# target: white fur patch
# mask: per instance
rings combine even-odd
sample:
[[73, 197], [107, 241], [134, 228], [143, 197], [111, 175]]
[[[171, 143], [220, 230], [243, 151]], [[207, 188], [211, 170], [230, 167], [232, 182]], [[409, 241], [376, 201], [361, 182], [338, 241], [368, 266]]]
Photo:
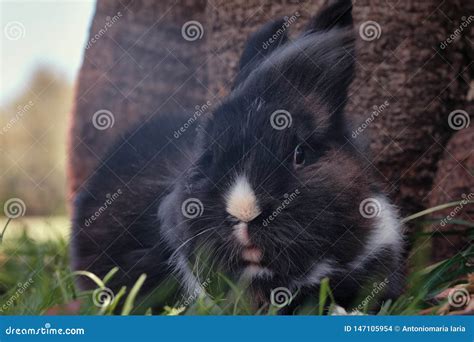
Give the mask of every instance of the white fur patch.
[[273, 273], [270, 269], [256, 265], [248, 265], [244, 270], [242, 276], [242, 278], [246, 280], [250, 280], [253, 278], [269, 278], [273, 277]]
[[255, 263], [259, 263], [262, 259], [262, 253], [260, 249], [254, 247], [252, 248], [245, 248], [242, 252], [242, 258], [247, 261], [250, 262]]
[[399, 220], [397, 211], [395, 207], [389, 203], [387, 199], [383, 196], [377, 196], [376, 199], [379, 202], [381, 210], [377, 216], [373, 218], [374, 222], [373, 230], [368, 240], [363, 252], [355, 261], [351, 263], [352, 268], [362, 267], [366, 259], [376, 254], [381, 248], [388, 248], [398, 252], [401, 249], [403, 241], [403, 237], [402, 226]]
[[261, 212], [260, 208], [259, 208], [256, 196], [248, 180], [245, 176], [240, 176], [236, 178], [235, 183], [231, 187], [229, 192], [225, 195], [226, 205], [226, 211], [231, 215], [243, 222], [249, 222], [258, 216]]
[[327, 259], [320, 262], [313, 266], [313, 267], [307, 276], [302, 280], [298, 280], [293, 284], [299, 287], [304, 286], [319, 285], [322, 279], [329, 276], [338, 271], [335, 266], [335, 261]]

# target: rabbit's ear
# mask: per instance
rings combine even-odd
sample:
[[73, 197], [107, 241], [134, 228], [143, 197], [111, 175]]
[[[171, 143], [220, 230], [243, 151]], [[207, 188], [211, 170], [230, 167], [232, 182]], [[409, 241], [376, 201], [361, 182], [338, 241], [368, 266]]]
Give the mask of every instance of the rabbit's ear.
[[241, 94], [248, 96], [260, 96], [267, 102], [279, 102], [286, 98], [309, 100], [315, 96], [334, 106], [338, 106], [345, 102], [348, 87], [353, 79], [355, 62], [354, 43], [354, 35], [353, 30], [343, 29], [333, 29], [328, 31], [311, 33], [303, 36], [287, 44], [263, 60], [236, 91], [236, 95]]
[[318, 14], [311, 18], [306, 28], [306, 32], [303, 34], [310, 34], [315, 32], [328, 31], [335, 28], [349, 28], [353, 26], [352, 7], [352, 0], [328, 0], [325, 5]]
[[245, 80], [251, 72], [253, 70], [258, 66], [265, 57], [282, 45], [288, 40], [286, 22], [286, 18], [282, 18], [270, 22], [264, 25], [257, 31], [250, 36], [245, 47], [240, 59], [238, 73], [234, 81], [233, 89]]

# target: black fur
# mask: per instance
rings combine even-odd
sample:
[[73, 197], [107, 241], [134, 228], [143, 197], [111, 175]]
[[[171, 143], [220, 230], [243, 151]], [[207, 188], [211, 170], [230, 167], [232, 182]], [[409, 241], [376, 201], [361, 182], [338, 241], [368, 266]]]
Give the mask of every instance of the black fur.
[[[350, 1], [335, 1], [312, 20], [306, 32], [294, 41], [289, 41], [285, 33], [266, 50], [260, 47], [281, 25], [281, 20], [266, 25], [251, 37], [244, 51], [233, 91], [207, 120], [198, 120], [177, 139], [172, 133], [189, 119], [189, 115], [159, 117], [143, 124], [116, 145], [77, 196], [74, 207], [72, 244], [74, 268], [89, 270], [102, 277], [116, 264], [121, 270], [109, 285], [113, 288], [133, 284], [141, 273], [147, 273], [146, 290], [154, 288], [172, 274], [182, 280], [185, 269], [193, 270], [203, 249], [209, 254], [214, 268], [237, 280], [246, 264], [240, 257], [241, 248], [232, 235], [234, 220], [226, 211], [224, 196], [236, 174], [246, 174], [258, 198], [262, 213], [248, 225], [251, 242], [263, 250], [262, 264], [274, 273], [274, 277], [253, 279], [249, 287], [256, 304], [268, 303], [272, 289], [283, 286], [301, 294], [296, 302], [302, 301], [305, 294], [315, 295], [318, 285], [303, 282], [314, 267], [325, 260], [331, 260], [334, 269], [329, 278], [338, 302], [347, 305], [352, 302], [368, 280], [390, 278], [385, 297], [394, 297], [402, 290], [400, 246], [386, 246], [375, 251], [357, 267], [349, 266], [364, 250], [376, 226], [373, 219], [362, 217], [359, 211], [359, 203], [366, 198], [382, 195], [369, 167], [350, 142], [344, 111], [348, 89], [354, 75], [354, 42]], [[181, 205], [188, 198], [198, 198], [203, 204], [203, 214], [193, 220], [183, 216]], [[273, 112], [283, 109], [290, 113], [292, 122], [288, 128], [278, 131], [270, 123]], [[122, 194], [87, 227], [84, 223], [103, 205], [107, 195], [121, 188]], [[296, 189], [300, 194], [266, 226], [262, 222]], [[294, 151], [297, 145], [303, 146], [307, 155], [304, 167], [295, 168], [293, 164]], [[204, 274], [193, 272], [199, 283]], [[84, 279], [83, 287], [93, 286]]]

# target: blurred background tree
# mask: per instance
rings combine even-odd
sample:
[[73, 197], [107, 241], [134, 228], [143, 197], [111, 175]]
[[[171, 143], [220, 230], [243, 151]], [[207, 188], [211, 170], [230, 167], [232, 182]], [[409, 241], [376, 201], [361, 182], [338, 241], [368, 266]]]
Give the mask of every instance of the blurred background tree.
[[25, 202], [28, 215], [52, 215], [65, 214], [65, 195], [66, 191], [65, 166], [65, 160], [67, 121], [72, 101], [72, 87], [61, 74], [55, 71], [50, 67], [43, 66], [37, 68], [34, 72], [28, 85], [19, 95], [0, 109], [0, 156], [1, 160], [0, 195], [0, 204], [12, 197], [19, 197]]

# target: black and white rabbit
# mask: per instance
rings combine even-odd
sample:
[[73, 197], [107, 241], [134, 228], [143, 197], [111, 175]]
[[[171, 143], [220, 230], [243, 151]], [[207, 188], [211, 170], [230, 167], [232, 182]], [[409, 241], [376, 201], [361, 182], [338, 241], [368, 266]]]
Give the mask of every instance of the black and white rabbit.
[[[72, 250], [74, 269], [86, 269], [102, 277], [115, 265], [121, 269], [109, 285], [114, 289], [134, 283], [140, 274], [147, 273], [145, 292], [155, 288], [167, 277], [176, 276], [184, 291], [194, 291], [204, 281], [196, 268], [200, 251], [204, 249], [217, 269], [233, 279], [248, 279], [249, 291], [257, 304], [269, 304], [273, 289], [282, 287], [303, 299], [305, 294], [314, 293], [323, 278], [328, 277], [337, 302], [349, 305], [370, 281], [370, 287], [375, 279], [384, 280], [384, 298], [396, 297], [403, 288], [403, 233], [397, 212], [375, 181], [369, 164], [351, 139], [344, 112], [349, 87], [354, 74], [354, 37], [350, 1], [333, 1], [311, 20], [304, 34], [291, 41], [287, 37], [283, 19], [269, 23], [250, 37], [241, 59], [239, 72], [230, 95], [206, 118], [193, 123], [177, 137], [172, 134], [189, 119], [189, 114], [163, 115], [142, 124], [115, 145], [78, 195], [74, 204]], [[120, 189], [120, 193], [103, 211], [104, 201]], [[93, 286], [83, 279], [83, 287]]]

